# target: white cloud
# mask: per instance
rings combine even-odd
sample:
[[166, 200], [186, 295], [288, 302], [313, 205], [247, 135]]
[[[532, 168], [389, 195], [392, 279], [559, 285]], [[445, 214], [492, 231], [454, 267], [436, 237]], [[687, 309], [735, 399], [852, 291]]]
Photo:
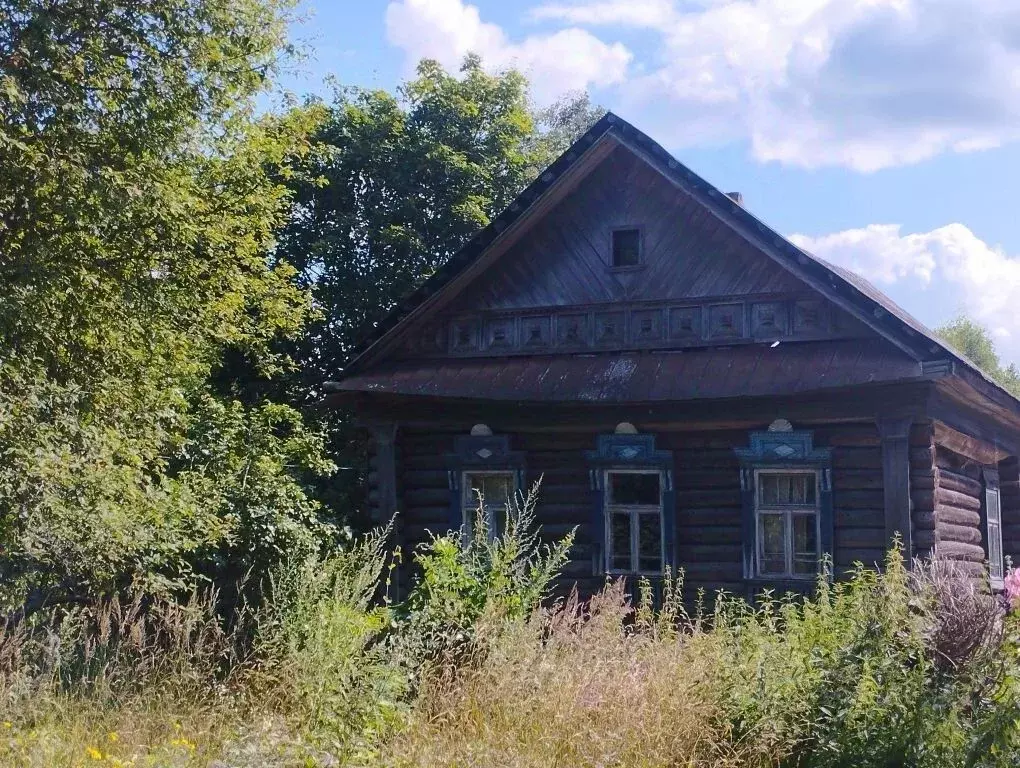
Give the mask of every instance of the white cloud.
[[937, 325], [962, 312], [991, 330], [1003, 357], [1020, 363], [1020, 273], [1020, 260], [983, 241], [963, 224], [955, 223], [924, 233], [902, 234], [899, 225], [876, 225], [820, 236], [793, 235], [790, 239], [798, 246], [822, 258], [855, 271], [888, 293], [908, 311], [930, 325]]
[[601, 2], [594, 2], [583, 4], [551, 4], [538, 7], [530, 11], [529, 16], [536, 20], [558, 20], [573, 24], [601, 25], [614, 24], [636, 27], [654, 27], [670, 23], [674, 16], [674, 3], [670, 0], [608, 0]]
[[486, 65], [496, 69], [514, 66], [530, 76], [533, 96], [541, 103], [549, 103], [564, 92], [614, 85], [624, 80], [633, 54], [621, 43], [607, 44], [589, 32], [578, 28], [569, 28], [546, 34], [536, 34], [512, 42], [500, 26], [482, 21], [477, 7], [459, 0], [397, 0], [388, 4], [386, 11], [387, 39], [404, 51], [408, 65], [412, 67], [423, 57], [436, 59], [448, 68], [457, 68], [467, 52], [479, 53]]
[[636, 0], [582, 0], [578, 2], [551, 2], [532, 10], [530, 18], [603, 29], [610, 25], [640, 29], [654, 40], [650, 57], [618, 96], [625, 114], [651, 114], [659, 126], [649, 126], [654, 133], [675, 145], [738, 140], [748, 141], [756, 158], [807, 166], [843, 165], [862, 171], [915, 162], [949, 151], [966, 152], [1020, 140], [1020, 3], [1012, 0]]

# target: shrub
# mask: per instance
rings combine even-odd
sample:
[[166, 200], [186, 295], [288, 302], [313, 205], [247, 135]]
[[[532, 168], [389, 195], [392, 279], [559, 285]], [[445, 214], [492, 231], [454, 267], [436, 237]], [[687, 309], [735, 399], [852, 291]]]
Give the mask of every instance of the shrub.
[[407, 686], [403, 671], [391, 662], [381, 641], [391, 624], [391, 609], [375, 602], [386, 559], [384, 547], [389, 529], [368, 535], [347, 549], [338, 551], [326, 559], [310, 558], [282, 568], [272, 582], [269, 600], [257, 616], [256, 654], [261, 664], [255, 677], [257, 690], [264, 691], [271, 711], [285, 712], [295, 726], [317, 744], [343, 759], [372, 752], [372, 745], [399, 725]]
[[[801, 766], [888, 766], [1005, 765], [1004, 757], [979, 753], [991, 727], [1003, 745], [1015, 739], [1001, 729], [1016, 729], [1017, 698], [1006, 690], [1016, 665], [1015, 649], [1001, 646], [995, 630], [996, 610], [969, 586], [969, 578], [944, 564], [924, 566], [912, 578], [896, 548], [888, 556], [883, 574], [859, 567], [848, 581], [831, 584], [821, 577], [815, 597], [799, 601], [766, 596], [756, 611], [733, 599], [721, 601], [713, 630], [720, 648], [721, 693], [736, 739], [758, 742], [765, 756], [781, 750], [785, 764]], [[969, 619], [982, 622], [958, 640], [951, 652], [947, 632]], [[1004, 707], [1015, 713], [1008, 726], [1001, 716]]]
[[489, 528], [481, 499], [471, 535], [462, 530], [432, 537], [415, 555], [422, 574], [401, 611], [402, 626], [394, 647], [412, 669], [419, 670], [432, 664], [449, 667], [463, 661], [466, 655], [479, 650], [476, 642], [476, 626], [484, 615], [490, 623], [526, 621], [547, 595], [551, 583], [567, 559], [574, 537], [573, 532], [557, 543], [550, 545], [543, 542], [534, 519], [540, 481], [526, 495], [519, 492], [508, 500], [505, 529], [497, 535]]

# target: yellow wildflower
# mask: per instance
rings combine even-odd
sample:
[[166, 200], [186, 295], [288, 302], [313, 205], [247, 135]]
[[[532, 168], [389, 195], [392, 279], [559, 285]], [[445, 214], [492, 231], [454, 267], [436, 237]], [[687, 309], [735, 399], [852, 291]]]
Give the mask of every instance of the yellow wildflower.
[[196, 747], [195, 743], [185, 738], [181, 737], [182, 738], [176, 738], [171, 741], [171, 745], [178, 747], [182, 747], [190, 751], [194, 751]]
[[86, 748], [87, 755], [93, 760], [99, 761], [103, 759], [103, 755], [101, 751], [94, 747], [90, 746]]
[[108, 741], [112, 743], [116, 743], [119, 738], [118, 734], [115, 732], [110, 732], [107, 737]]

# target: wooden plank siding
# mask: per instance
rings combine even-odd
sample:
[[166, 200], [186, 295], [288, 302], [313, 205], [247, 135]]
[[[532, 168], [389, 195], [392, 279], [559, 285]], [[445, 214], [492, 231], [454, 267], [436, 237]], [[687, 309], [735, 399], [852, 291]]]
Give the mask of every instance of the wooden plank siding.
[[[575, 191], [547, 214], [501, 260], [499, 265], [485, 274], [448, 309], [452, 312], [471, 310], [501, 310], [639, 300], [678, 299], [758, 293], [805, 292], [806, 285], [740, 239], [688, 195], [681, 194], [651, 166], [621, 146], [610, 154]], [[620, 226], [641, 228], [644, 268], [610, 271], [611, 232]]]
[[[741, 507], [739, 467], [733, 448], [747, 446], [747, 430], [723, 429], [692, 432], [676, 429], [655, 432], [657, 449], [673, 451], [677, 564], [685, 570], [687, 591], [692, 595], [700, 588], [711, 594], [719, 589], [745, 595], [741, 554]], [[528, 485], [542, 477], [537, 514], [545, 538], [557, 539], [577, 527], [576, 545], [561, 580], [561, 589], [576, 584], [585, 596], [603, 585], [605, 577], [593, 567], [593, 545], [602, 541], [603, 532], [591, 530], [592, 502], [585, 452], [595, 447], [596, 434], [575, 429], [560, 431], [525, 431], [511, 434], [512, 448], [524, 452]], [[833, 447], [834, 563], [840, 576], [859, 561], [870, 567], [884, 559], [884, 521], [880, 445], [877, 430], [871, 423], [814, 426], [816, 445]], [[450, 528], [450, 493], [444, 455], [452, 450], [455, 437], [466, 433], [466, 427], [400, 430], [398, 437], [398, 454], [401, 458], [401, 546], [407, 553], [427, 539], [429, 532], [440, 533]], [[405, 568], [400, 589], [406, 589], [411, 572]]]

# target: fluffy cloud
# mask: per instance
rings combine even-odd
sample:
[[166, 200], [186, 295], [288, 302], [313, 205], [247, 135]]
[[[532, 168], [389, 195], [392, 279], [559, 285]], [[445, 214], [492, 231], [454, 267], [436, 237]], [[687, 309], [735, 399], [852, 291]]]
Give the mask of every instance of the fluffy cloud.
[[388, 4], [386, 11], [386, 26], [388, 41], [404, 50], [410, 67], [423, 57], [436, 59], [449, 68], [456, 68], [467, 53], [476, 52], [482, 56], [486, 64], [495, 68], [516, 67], [531, 77], [533, 94], [539, 102], [548, 103], [565, 92], [614, 85], [624, 80], [632, 55], [621, 43], [606, 44], [589, 32], [578, 28], [563, 29], [547, 34], [531, 35], [517, 42], [511, 41], [500, 27], [482, 20], [478, 8], [459, 0], [399, 0]]
[[1020, 140], [1020, 4], [1013, 0], [699, 0], [583, 0], [548, 3], [530, 12], [534, 20], [605, 29], [609, 25], [642, 30], [656, 41], [652, 60], [645, 63], [645, 72], [633, 78], [618, 98], [625, 112], [658, 114], [653, 131], [676, 144], [747, 140], [756, 158], [807, 166], [842, 165], [865, 171], [920, 161], [946, 151], [970, 151]]
[[800, 247], [824, 259], [844, 266], [860, 274], [888, 293], [908, 311], [931, 325], [939, 324], [962, 312], [990, 329], [1005, 359], [1020, 362], [1020, 260], [983, 241], [964, 225], [955, 223], [925, 233], [903, 234], [897, 225], [876, 225], [815, 237], [794, 234], [790, 239]]

